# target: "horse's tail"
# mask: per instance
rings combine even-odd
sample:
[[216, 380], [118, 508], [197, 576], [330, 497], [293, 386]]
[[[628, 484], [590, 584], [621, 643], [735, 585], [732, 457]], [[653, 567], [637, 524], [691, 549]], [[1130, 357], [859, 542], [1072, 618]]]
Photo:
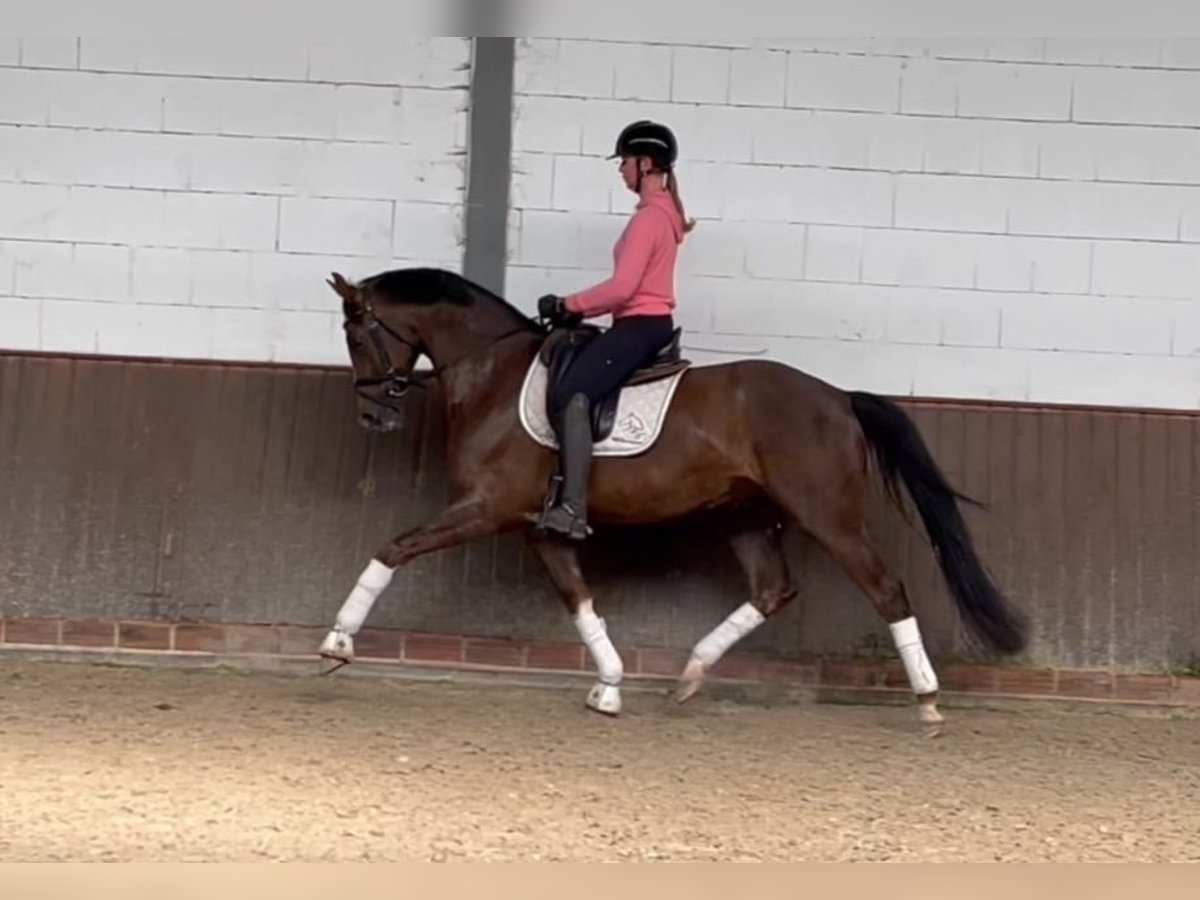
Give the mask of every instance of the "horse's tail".
[[951, 487], [930, 455], [918, 430], [900, 407], [886, 398], [866, 392], [849, 392], [852, 408], [877, 462], [881, 476], [893, 500], [903, 508], [896, 477], [902, 480], [914, 502], [928, 534], [936, 557], [959, 610], [970, 629], [994, 649], [1010, 654], [1020, 652], [1025, 646], [1027, 625], [1023, 618], [1005, 599], [986, 573], [976, 553], [971, 536], [957, 506], [958, 499], [978, 506], [981, 504]]

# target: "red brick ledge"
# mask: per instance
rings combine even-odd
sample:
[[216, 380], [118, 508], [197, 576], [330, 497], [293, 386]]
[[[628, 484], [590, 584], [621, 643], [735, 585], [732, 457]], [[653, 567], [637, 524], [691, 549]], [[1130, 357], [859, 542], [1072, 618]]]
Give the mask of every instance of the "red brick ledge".
[[[117, 650], [205, 655], [312, 656], [328, 628], [305, 626], [22, 618], [0, 620], [0, 646]], [[950, 664], [939, 669], [939, 677], [943, 691], [990, 696], [1200, 707], [1200, 679], [1163, 673], [1133, 673], [1093, 670]], [[581, 643], [573, 642], [505, 639], [387, 629], [364, 628], [355, 637], [356, 657], [371, 662], [532, 673], [587, 673], [595, 670]], [[907, 679], [899, 659], [829, 658], [794, 660], [731, 651], [715, 668], [713, 679], [734, 682], [778, 682], [807, 687], [908, 690]], [[689, 652], [667, 647], [620, 647], [627, 676], [675, 679], [685, 664]]]

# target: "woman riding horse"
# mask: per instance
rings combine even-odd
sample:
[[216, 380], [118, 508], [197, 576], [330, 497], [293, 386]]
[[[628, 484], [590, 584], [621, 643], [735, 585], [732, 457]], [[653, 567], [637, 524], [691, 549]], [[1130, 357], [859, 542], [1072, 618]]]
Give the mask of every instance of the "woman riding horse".
[[612, 158], [620, 157], [619, 172], [626, 187], [641, 198], [614, 248], [614, 270], [610, 279], [565, 297], [545, 295], [538, 302], [539, 316], [555, 325], [570, 325], [590, 317], [612, 314], [613, 326], [586, 345], [549, 397], [548, 407], [561, 444], [563, 487], [558, 502], [543, 513], [539, 527], [577, 540], [587, 537], [586, 502], [593, 443], [590, 409], [620, 387], [633, 372], [650, 362], [659, 350], [668, 344], [673, 335], [674, 281], [677, 247], [696, 223], [686, 220], [673, 169], [677, 156], [677, 142], [669, 127], [642, 119], [621, 130]]

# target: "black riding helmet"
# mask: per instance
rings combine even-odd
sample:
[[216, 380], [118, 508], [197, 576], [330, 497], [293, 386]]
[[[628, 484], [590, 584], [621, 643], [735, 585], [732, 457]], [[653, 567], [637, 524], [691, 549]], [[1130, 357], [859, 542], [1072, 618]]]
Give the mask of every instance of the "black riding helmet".
[[632, 156], [645, 156], [651, 159], [657, 169], [663, 172], [670, 172], [677, 158], [678, 148], [675, 136], [667, 126], [648, 120], [639, 120], [628, 125], [621, 131], [617, 138], [614, 152], [609, 159], [627, 155]]

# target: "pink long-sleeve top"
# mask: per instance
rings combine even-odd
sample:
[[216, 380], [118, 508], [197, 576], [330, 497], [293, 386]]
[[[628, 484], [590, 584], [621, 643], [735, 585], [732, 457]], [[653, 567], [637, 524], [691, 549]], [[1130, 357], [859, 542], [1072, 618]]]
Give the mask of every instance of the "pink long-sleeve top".
[[671, 314], [675, 306], [674, 271], [678, 247], [684, 234], [682, 219], [669, 192], [661, 191], [640, 200], [633, 215], [613, 247], [614, 271], [611, 277], [589, 288], [568, 295], [565, 299], [566, 309], [589, 317], [611, 312], [614, 321], [627, 316]]

